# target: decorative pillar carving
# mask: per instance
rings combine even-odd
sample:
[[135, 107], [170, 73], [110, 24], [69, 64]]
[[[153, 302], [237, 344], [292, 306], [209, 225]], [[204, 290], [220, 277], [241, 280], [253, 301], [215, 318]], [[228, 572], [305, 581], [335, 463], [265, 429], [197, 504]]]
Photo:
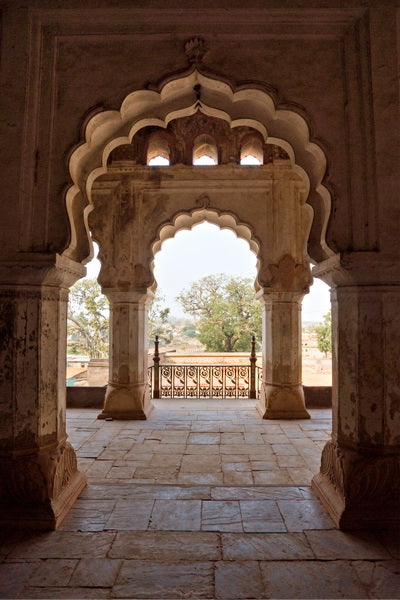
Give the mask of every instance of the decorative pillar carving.
[[23, 263], [3, 263], [0, 267], [0, 393], [2, 407], [0, 425], [0, 527], [20, 526], [38, 529], [54, 529], [61, 523], [86, 483], [84, 475], [77, 470], [76, 456], [72, 447], [67, 441], [65, 412], [66, 406], [66, 321], [68, 288], [86, 272], [81, 265], [59, 255], [50, 256], [33, 255]]
[[314, 272], [331, 285], [333, 340], [333, 424], [332, 439], [326, 445], [322, 453], [320, 473], [313, 478], [313, 488], [330, 513], [336, 525], [342, 529], [367, 529], [400, 526], [400, 381], [399, 376], [400, 354], [400, 270], [398, 264], [375, 253], [355, 253], [348, 256], [334, 257], [315, 267]]
[[152, 295], [145, 289], [140, 289], [127, 291], [103, 289], [110, 302], [111, 327], [110, 336], [110, 377], [106, 392], [104, 408], [98, 418], [133, 419], [144, 420], [150, 414], [152, 407], [148, 382], [148, 338], [147, 334], [148, 304]]
[[312, 282], [308, 264], [296, 264], [295, 260], [289, 255], [285, 255], [277, 265], [270, 265], [269, 269], [272, 275], [270, 287], [262, 289], [258, 295], [263, 304], [263, 382], [257, 409], [263, 418], [274, 419], [306, 419], [311, 418], [305, 407], [304, 393], [302, 383], [302, 365], [301, 358], [302, 354], [301, 335], [301, 304], [304, 294], [308, 292], [308, 285]]

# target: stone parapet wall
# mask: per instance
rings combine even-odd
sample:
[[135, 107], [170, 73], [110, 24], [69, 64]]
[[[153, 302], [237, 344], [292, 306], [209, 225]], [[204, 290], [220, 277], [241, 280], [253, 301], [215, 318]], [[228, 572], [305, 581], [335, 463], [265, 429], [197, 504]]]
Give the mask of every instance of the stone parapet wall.
[[[90, 386], [86, 387], [67, 387], [67, 408], [95, 408], [102, 409], [106, 390], [105, 386]], [[307, 408], [326, 408], [332, 406], [332, 388], [329, 386], [304, 386], [305, 399]], [[218, 402], [217, 398], [214, 402]]]

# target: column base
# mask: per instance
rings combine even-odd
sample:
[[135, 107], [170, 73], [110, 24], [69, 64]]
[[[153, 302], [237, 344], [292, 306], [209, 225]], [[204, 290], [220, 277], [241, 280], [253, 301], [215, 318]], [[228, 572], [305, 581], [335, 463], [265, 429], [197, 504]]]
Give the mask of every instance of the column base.
[[55, 530], [63, 521], [87, 483], [85, 475], [77, 470], [75, 453], [70, 444], [66, 443], [60, 449], [35, 456], [20, 456], [16, 458], [0, 458], [1, 497], [0, 502], [0, 529], [6, 529], [13, 528], [35, 530]]
[[282, 386], [266, 385], [261, 388], [259, 401], [256, 406], [258, 412], [263, 419], [290, 420], [309, 419], [310, 415], [306, 409], [305, 404], [304, 392], [302, 385], [294, 386]]
[[19, 529], [41, 531], [55, 530], [60, 526], [87, 483], [85, 475], [81, 472], [77, 472], [63, 491], [58, 498], [40, 506], [13, 506], [0, 504], [0, 529]]
[[102, 419], [131, 420], [146, 420], [154, 408], [150, 400], [149, 389], [148, 385], [142, 384], [119, 386], [115, 384], [109, 384], [106, 393], [104, 407], [102, 411], [97, 418]]
[[328, 442], [323, 450], [321, 464], [321, 472], [312, 479], [312, 487], [330, 515], [336, 526], [342, 530], [360, 530], [391, 529], [400, 531], [400, 456], [396, 454], [378, 455], [374, 454], [368, 455], [364, 450], [361, 454], [353, 450], [340, 448], [334, 442]]

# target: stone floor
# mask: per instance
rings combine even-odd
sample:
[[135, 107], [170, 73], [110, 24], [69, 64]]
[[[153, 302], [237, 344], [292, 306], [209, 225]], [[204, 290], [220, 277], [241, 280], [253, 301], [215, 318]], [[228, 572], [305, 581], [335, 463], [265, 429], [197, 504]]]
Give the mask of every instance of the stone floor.
[[147, 599], [332, 598], [400, 598], [400, 532], [369, 534], [338, 532], [310, 489], [311, 476], [318, 470], [321, 450], [330, 433], [330, 410], [311, 410], [312, 419], [301, 421], [260, 421], [253, 400], [205, 401], [192, 400], [159, 401], [148, 422], [101, 421], [96, 419], [98, 411], [89, 409], [68, 410], [69, 439], [77, 450], [80, 466], [87, 474], [88, 485], [59, 530], [39, 535], [14, 532], [0, 538], [0, 598], [143, 598]]

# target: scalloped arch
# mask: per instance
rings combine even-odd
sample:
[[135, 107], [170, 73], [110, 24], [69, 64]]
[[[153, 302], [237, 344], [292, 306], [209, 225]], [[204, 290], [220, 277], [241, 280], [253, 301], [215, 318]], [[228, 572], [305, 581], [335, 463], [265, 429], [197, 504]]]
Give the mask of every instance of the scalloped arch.
[[[260, 242], [254, 235], [251, 228], [248, 224], [239, 221], [234, 213], [225, 212], [221, 212], [215, 208], [209, 207], [202, 207], [186, 212], [179, 212], [168, 222], [161, 225], [158, 231], [158, 235], [151, 245], [153, 256], [161, 250], [163, 242], [174, 237], [180, 230], [191, 230], [193, 227], [206, 221], [217, 226], [222, 230], [227, 229], [233, 232], [239, 238], [244, 240], [248, 243], [250, 251], [254, 253], [257, 259], [256, 266], [258, 272], [260, 265], [259, 253], [260, 249]], [[256, 278], [255, 284], [256, 290], [260, 287]], [[156, 288], [156, 283], [151, 288], [154, 292]], [[154, 266], [154, 259], [151, 264], [152, 271]]]
[[[73, 184], [66, 193], [66, 203], [71, 229], [71, 243], [64, 253], [74, 260], [85, 263], [91, 258], [88, 248], [87, 207], [91, 205], [91, 193], [93, 181], [107, 170], [107, 160], [110, 154], [117, 146], [131, 142], [136, 132], [145, 126], [154, 125], [166, 128], [172, 119], [192, 115], [198, 110], [208, 115], [226, 120], [232, 127], [247, 125], [258, 130], [267, 142], [281, 145], [289, 155], [293, 166], [302, 176], [308, 187], [308, 202], [315, 213], [309, 237], [308, 252], [311, 260], [318, 262], [334, 254], [326, 244], [325, 235], [331, 207], [331, 195], [324, 183], [326, 168], [326, 157], [320, 146], [311, 140], [309, 127], [303, 116], [293, 110], [277, 107], [271, 95], [258, 87], [245, 86], [235, 90], [226, 82], [203, 73], [193, 68], [190, 72], [170, 80], [160, 86], [160, 91], [141, 90], [130, 93], [124, 100], [119, 111], [105, 111], [97, 114], [90, 119], [85, 130], [85, 142], [72, 153], [68, 164]], [[193, 87], [201, 85], [201, 99], [200, 106]]]

